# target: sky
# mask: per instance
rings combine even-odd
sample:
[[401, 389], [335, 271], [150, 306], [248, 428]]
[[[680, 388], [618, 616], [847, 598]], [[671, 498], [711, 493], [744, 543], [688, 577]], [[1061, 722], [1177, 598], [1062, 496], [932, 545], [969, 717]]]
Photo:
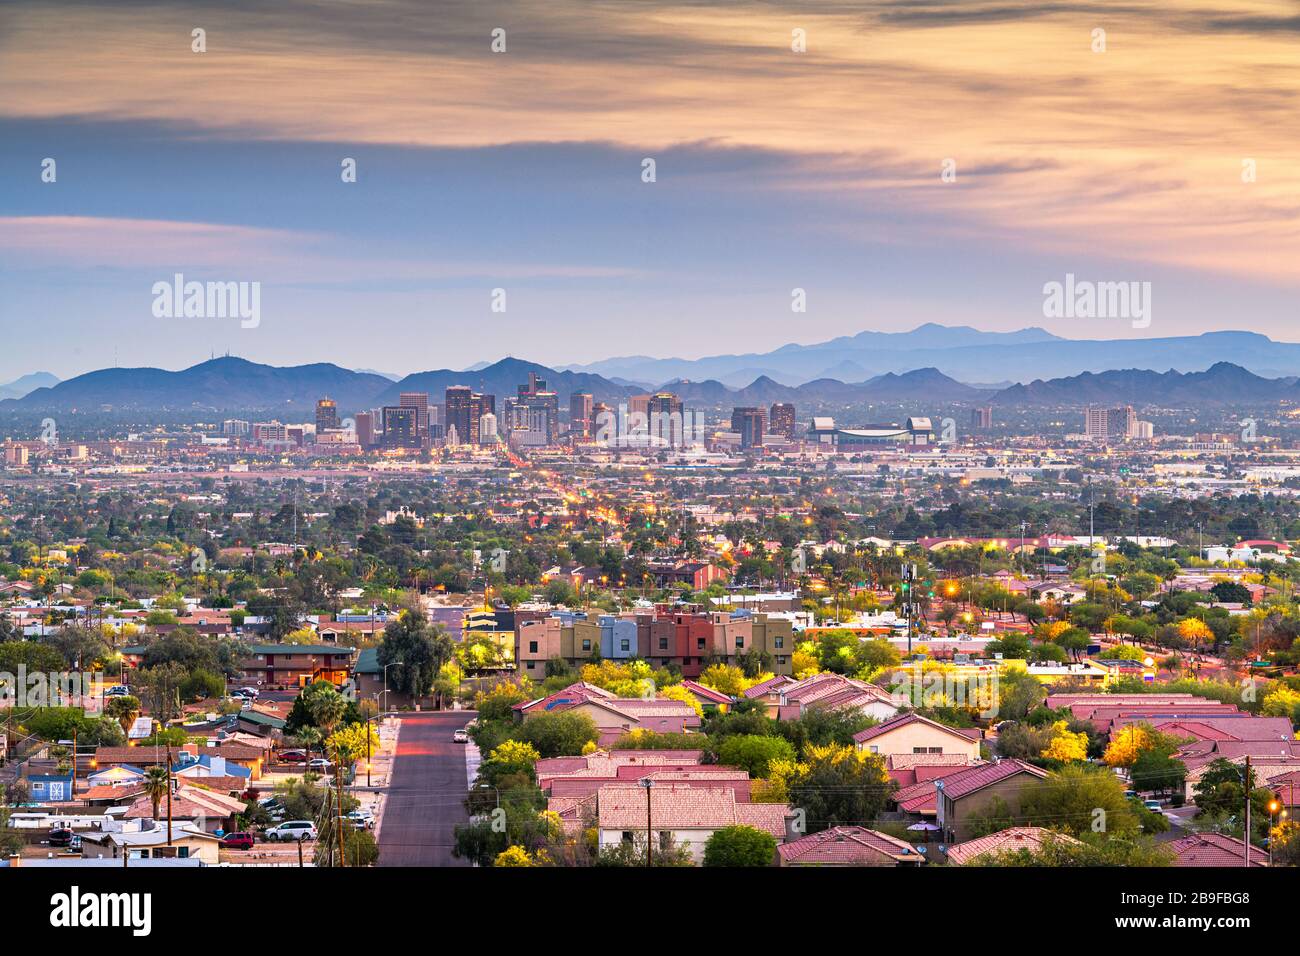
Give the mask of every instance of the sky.
[[[0, 2], [0, 358], [0, 382], [42, 369], [63, 377], [110, 365], [182, 368], [224, 352], [280, 366], [322, 361], [398, 374], [515, 356], [556, 366], [630, 354], [685, 357], [766, 350], [869, 330], [902, 331], [929, 321], [1001, 331], [1037, 326], [1074, 339], [1181, 335], [1235, 328], [1295, 341], [1300, 224], [1300, 4], [1275, 0], [1174, 0], [1095, 3], [992, 0], [841, 2], [590, 0], [144, 3]], [[1069, 274], [1088, 280], [1151, 282], [1151, 323], [1043, 316], [1043, 286]], [[155, 317], [153, 285], [180, 273], [189, 281], [260, 283], [261, 319]], [[792, 312], [792, 289], [804, 289], [806, 312]], [[344, 160], [356, 160], [356, 183], [342, 180]], [[193, 30], [203, 29], [206, 52], [193, 52]], [[44, 160], [54, 159], [55, 182], [42, 181]], [[492, 51], [496, 29], [504, 30], [505, 52]]]

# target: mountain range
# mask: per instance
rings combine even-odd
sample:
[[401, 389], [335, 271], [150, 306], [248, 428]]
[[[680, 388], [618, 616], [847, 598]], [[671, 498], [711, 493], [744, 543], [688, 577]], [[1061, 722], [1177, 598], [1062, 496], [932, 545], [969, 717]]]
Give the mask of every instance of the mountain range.
[[48, 372], [38, 372], [25, 375], [13, 381], [0, 385], [0, 399], [13, 398], [20, 398], [38, 388], [45, 387], [50, 387], [59, 383], [59, 378]]
[[789, 344], [770, 352], [712, 356], [696, 359], [625, 356], [565, 368], [598, 374], [606, 378], [646, 386], [676, 379], [713, 380], [738, 388], [762, 376], [792, 387], [825, 378], [848, 382], [865, 381], [874, 376], [932, 367], [961, 382], [1048, 379], [1123, 368], [1202, 370], [1219, 361], [1230, 362], [1259, 374], [1275, 377], [1300, 375], [1300, 344], [1275, 342], [1261, 334], [1242, 331], [1222, 331], [1193, 336], [1093, 340], [1065, 339], [1035, 327], [1012, 332], [986, 332], [968, 327], [947, 327], [931, 323], [903, 333], [866, 332], [807, 345]]
[[[308, 417], [318, 397], [333, 397], [343, 414], [399, 403], [401, 392], [426, 392], [438, 402], [449, 385], [465, 385], [497, 396], [498, 406], [534, 373], [545, 379], [565, 409], [572, 391], [590, 391], [596, 400], [614, 405], [646, 389], [613, 381], [592, 373], [556, 370], [510, 357], [472, 372], [443, 369], [410, 374], [396, 382], [378, 374], [354, 371], [326, 363], [280, 368], [225, 356], [176, 372], [150, 368], [117, 368], [95, 371], [0, 402], [0, 412], [189, 411], [257, 411], [275, 415]], [[790, 402], [802, 410], [871, 405], [993, 404], [1008, 407], [1111, 405], [1184, 407], [1300, 401], [1300, 385], [1295, 377], [1266, 378], [1229, 362], [1217, 362], [1205, 371], [1188, 372], [1123, 369], [1033, 381], [998, 389], [965, 385], [933, 367], [879, 375], [857, 383], [824, 378], [791, 387], [762, 375], [738, 390], [716, 380], [671, 380], [657, 387], [678, 394], [688, 406], [702, 409]]]

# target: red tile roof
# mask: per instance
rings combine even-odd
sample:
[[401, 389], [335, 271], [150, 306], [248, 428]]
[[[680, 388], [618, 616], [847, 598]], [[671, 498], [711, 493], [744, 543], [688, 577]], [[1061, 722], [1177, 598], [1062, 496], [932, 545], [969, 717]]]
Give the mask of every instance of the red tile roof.
[[1017, 759], [1007, 759], [996, 763], [985, 764], [958, 771], [936, 782], [936, 786], [951, 798], [955, 800], [1021, 773], [1027, 773], [1040, 779], [1048, 776], [1047, 771]]
[[[1243, 840], [1214, 833], [1205, 832], [1192, 834], [1171, 842], [1169, 846], [1175, 855], [1175, 865], [1182, 867], [1210, 867], [1243, 866]], [[1267, 852], [1252, 846], [1250, 850], [1250, 866], [1267, 866]]]
[[1060, 841], [1076, 844], [1080, 842], [1071, 836], [1039, 827], [1013, 827], [990, 835], [950, 846], [947, 851], [948, 862], [957, 865], [965, 865], [981, 854], [1008, 852], [1024, 849], [1035, 851], [1041, 848], [1047, 838], [1052, 837]]
[[923, 858], [911, 844], [886, 834], [856, 826], [839, 826], [810, 835], [778, 847], [778, 855], [783, 865], [862, 866], [896, 865], [906, 862], [921, 862]]
[[953, 728], [929, 719], [913, 712], [909, 712], [895, 716], [855, 734], [853, 738], [855, 742], [862, 743], [876, 738], [905, 726], [917, 723], [922, 723], [956, 737], [962, 738], [968, 741], [979, 739], [979, 730], [975, 728]]

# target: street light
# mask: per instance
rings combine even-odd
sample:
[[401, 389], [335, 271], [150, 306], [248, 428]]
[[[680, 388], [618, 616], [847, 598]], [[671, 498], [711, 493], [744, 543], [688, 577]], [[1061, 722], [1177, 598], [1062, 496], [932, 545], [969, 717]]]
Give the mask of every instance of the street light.
[[384, 702], [384, 710], [386, 714], [388, 709], [387, 705], [388, 701], [388, 687], [387, 672], [389, 667], [396, 666], [400, 666], [404, 663], [400, 661], [394, 661], [383, 666]]
[[[1270, 828], [1268, 838], [1268, 849], [1269, 853], [1268, 860], [1270, 866], [1272, 866], [1273, 860], [1274, 828], [1272, 820], [1282, 808], [1279, 800], [1273, 799], [1269, 803], [1267, 807], [1270, 815]], [[1281, 812], [1285, 815], [1285, 811]]]

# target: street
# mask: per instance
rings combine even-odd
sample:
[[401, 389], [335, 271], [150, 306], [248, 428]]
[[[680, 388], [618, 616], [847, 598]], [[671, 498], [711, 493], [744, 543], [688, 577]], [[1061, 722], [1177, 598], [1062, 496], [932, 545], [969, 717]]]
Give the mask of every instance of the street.
[[472, 710], [403, 714], [397, 750], [379, 832], [380, 866], [456, 866], [469, 864], [452, 856], [453, 828], [469, 819], [463, 804], [468, 788], [464, 745], [451, 742], [454, 731], [465, 726], [475, 716]]

